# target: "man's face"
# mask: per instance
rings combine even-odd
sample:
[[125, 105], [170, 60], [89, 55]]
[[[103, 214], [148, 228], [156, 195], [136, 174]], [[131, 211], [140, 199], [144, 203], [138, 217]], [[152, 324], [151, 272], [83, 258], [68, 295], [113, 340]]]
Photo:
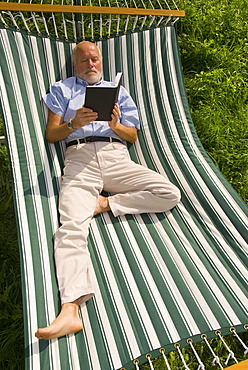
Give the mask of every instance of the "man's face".
[[78, 46], [75, 57], [74, 63], [74, 67], [75, 75], [79, 78], [87, 82], [92, 85], [100, 81], [102, 77], [102, 59], [99, 50], [95, 44], [89, 42], [85, 42]]

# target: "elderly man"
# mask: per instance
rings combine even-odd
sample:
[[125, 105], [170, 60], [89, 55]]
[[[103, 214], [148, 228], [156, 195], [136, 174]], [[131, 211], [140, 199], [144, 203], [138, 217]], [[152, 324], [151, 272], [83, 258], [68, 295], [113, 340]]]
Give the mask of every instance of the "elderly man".
[[[160, 174], [131, 161], [125, 142], [135, 143], [137, 136], [137, 131], [140, 125], [136, 107], [128, 92], [121, 86], [118, 99], [118, 104], [114, 106], [111, 117], [111, 122], [97, 121], [98, 113], [83, 106], [87, 85], [109, 86], [113, 83], [102, 80], [102, 61], [101, 52], [95, 44], [86, 41], [78, 44], [73, 51], [73, 60], [75, 76], [51, 85], [50, 92], [44, 99], [48, 109], [48, 118], [46, 134], [47, 140], [52, 143], [57, 141], [64, 140], [66, 144], [65, 164], [59, 199], [59, 208], [61, 225], [55, 235], [55, 259], [57, 276], [61, 299], [61, 311], [57, 318], [47, 327], [37, 330], [36, 337], [40, 339], [53, 339], [68, 334], [75, 333], [82, 329], [82, 323], [78, 314], [78, 305], [86, 301], [94, 295], [94, 289], [91, 278], [91, 263], [87, 245], [88, 228], [92, 217], [99, 213], [111, 210], [115, 216], [127, 214], [136, 214], [148, 212], [165, 212], [174, 207], [180, 201], [180, 193], [178, 189]], [[106, 198], [100, 195], [103, 189], [112, 195]]]

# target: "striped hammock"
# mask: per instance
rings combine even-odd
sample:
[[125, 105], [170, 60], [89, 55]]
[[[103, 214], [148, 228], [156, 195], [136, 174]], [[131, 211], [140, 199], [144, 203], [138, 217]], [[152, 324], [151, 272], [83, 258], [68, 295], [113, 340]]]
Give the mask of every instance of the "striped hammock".
[[96, 370], [131, 369], [162, 354], [203, 340], [230, 333], [230, 329], [237, 333], [247, 330], [248, 301], [247, 296], [247, 227], [246, 206], [209, 159], [197, 136], [191, 119], [183, 80], [175, 28], [171, 26], [133, 32], [117, 37], [106, 38], [98, 42], [104, 58], [104, 78], [111, 81], [119, 70], [124, 72], [123, 84], [130, 92], [138, 107], [142, 125], [138, 141], [129, 148], [133, 160], [165, 175], [182, 190], [182, 202], [170, 212], [159, 214], [128, 215], [116, 218], [110, 213], [100, 214], [92, 220], [88, 245], [91, 255], [97, 295], [80, 308], [85, 328], [77, 334], [50, 341], [38, 341], [34, 335], [37, 328], [48, 325], [58, 314], [60, 307], [53, 256], [53, 236], [58, 224], [57, 203], [64, 153], [64, 144], [48, 144], [45, 138], [46, 112], [41, 99], [48, 89], [49, 84], [72, 75], [71, 51], [75, 44], [51, 38], [38, 37], [1, 26], [0, 27], [0, 95], [6, 135], [12, 169], [22, 268], [24, 306], [26, 369], [71, 369]]

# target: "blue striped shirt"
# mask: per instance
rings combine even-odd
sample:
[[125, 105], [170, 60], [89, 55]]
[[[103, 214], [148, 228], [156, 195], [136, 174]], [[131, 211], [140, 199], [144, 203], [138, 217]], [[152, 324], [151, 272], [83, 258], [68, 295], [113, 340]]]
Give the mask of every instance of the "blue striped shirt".
[[[50, 91], [43, 99], [48, 108], [54, 113], [64, 118], [64, 123], [75, 117], [76, 110], [82, 107], [84, 103], [87, 83], [84, 81], [76, 77], [71, 77], [64, 80], [59, 81], [50, 86]], [[125, 88], [121, 85], [119, 93], [118, 103], [121, 114], [119, 120], [119, 122], [125, 126], [140, 128], [140, 124], [137, 109], [130, 95]], [[74, 131], [65, 139], [66, 142], [77, 138], [79, 138], [90, 136], [107, 136], [118, 137], [109, 126], [107, 121], [94, 121], [81, 128]], [[95, 85], [104, 86], [110, 86], [115, 83], [102, 80]]]

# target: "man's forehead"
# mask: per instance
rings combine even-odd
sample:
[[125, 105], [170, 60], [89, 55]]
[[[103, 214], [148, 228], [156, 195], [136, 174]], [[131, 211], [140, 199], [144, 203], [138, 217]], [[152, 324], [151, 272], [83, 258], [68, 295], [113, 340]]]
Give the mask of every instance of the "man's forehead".
[[78, 46], [77, 50], [77, 54], [85, 55], [98, 56], [100, 55], [98, 48], [93, 44], [87, 43], [88, 44], [83, 44], [79, 46]]

